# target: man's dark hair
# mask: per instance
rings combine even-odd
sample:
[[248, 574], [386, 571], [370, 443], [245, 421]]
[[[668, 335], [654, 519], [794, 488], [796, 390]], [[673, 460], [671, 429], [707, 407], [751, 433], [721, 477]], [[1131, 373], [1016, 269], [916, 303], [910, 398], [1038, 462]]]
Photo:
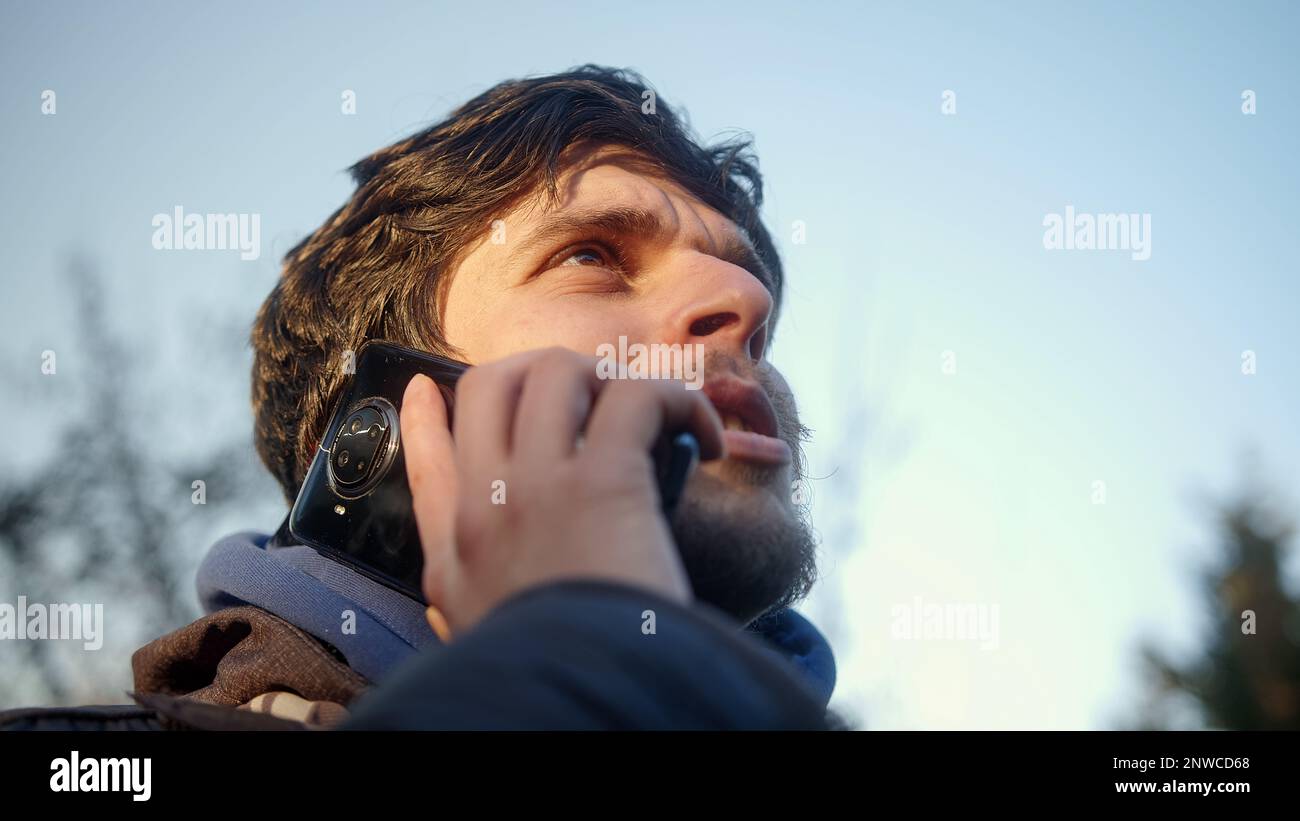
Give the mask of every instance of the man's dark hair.
[[708, 147], [696, 142], [685, 123], [634, 72], [587, 65], [556, 75], [502, 82], [465, 104], [440, 123], [376, 152], [350, 168], [357, 188], [347, 203], [286, 255], [282, 277], [258, 312], [251, 335], [254, 356], [252, 387], [257, 451], [291, 501], [296, 495], [344, 380], [346, 355], [374, 337], [432, 352], [455, 355], [443, 336], [441, 317], [449, 276], [464, 251], [520, 200], [542, 188], [555, 199], [568, 150], [576, 146], [612, 145], [632, 149], [657, 171], [735, 223], [748, 237], [771, 275], [774, 301], [779, 307], [783, 277], [776, 249], [758, 214], [762, 199], [761, 179], [748, 139], [736, 138]]

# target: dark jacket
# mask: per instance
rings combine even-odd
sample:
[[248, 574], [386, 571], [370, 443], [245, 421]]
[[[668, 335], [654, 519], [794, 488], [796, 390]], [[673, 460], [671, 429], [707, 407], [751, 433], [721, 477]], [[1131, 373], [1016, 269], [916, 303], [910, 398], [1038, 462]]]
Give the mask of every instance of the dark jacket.
[[[744, 628], [708, 605], [683, 606], [636, 587], [598, 581], [569, 581], [537, 587], [514, 597], [449, 645], [442, 645], [423, 621], [423, 607], [305, 549], [251, 534], [239, 534], [216, 544], [199, 572], [199, 589], [208, 615], [139, 649], [132, 657], [135, 705], [85, 708], [37, 708], [0, 712], [0, 729], [295, 729], [314, 728], [455, 729], [812, 728], [826, 726], [826, 706], [834, 681], [834, 660], [822, 635], [794, 611], [780, 611]], [[340, 610], [348, 612], [352, 629], [340, 627]]]

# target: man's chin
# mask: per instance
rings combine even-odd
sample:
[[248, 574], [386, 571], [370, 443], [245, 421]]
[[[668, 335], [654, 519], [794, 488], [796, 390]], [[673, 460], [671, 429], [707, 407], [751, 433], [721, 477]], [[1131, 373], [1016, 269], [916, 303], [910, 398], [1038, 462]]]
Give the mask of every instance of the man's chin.
[[692, 476], [672, 518], [672, 531], [697, 598], [720, 609], [746, 624], [767, 612], [792, 604], [807, 595], [816, 579], [815, 546], [809, 526], [789, 502], [788, 468], [776, 469], [728, 460], [707, 464]]

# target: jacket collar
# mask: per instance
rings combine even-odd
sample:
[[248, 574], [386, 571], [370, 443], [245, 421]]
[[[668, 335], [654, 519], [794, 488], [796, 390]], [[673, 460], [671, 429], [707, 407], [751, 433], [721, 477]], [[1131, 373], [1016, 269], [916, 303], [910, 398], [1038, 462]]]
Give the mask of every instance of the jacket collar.
[[[421, 648], [439, 643], [426, 620], [424, 605], [363, 576], [305, 546], [293, 544], [285, 522], [273, 537], [255, 533], [238, 533], [216, 542], [201, 564], [197, 581], [200, 602], [209, 614], [240, 605], [255, 605], [340, 650], [354, 670], [371, 681], [379, 681], [392, 668]], [[824, 704], [829, 702], [837, 678], [833, 653], [825, 636], [806, 618], [788, 607], [764, 616], [747, 625], [745, 630], [764, 640], [799, 671]], [[346, 630], [342, 615], [346, 611], [354, 616]]]

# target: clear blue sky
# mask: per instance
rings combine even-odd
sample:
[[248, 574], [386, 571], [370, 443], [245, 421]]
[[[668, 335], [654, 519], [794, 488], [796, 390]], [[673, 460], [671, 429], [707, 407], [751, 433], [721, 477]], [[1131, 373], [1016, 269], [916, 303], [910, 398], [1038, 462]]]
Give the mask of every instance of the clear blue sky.
[[[176, 392], [167, 413], [188, 436], [210, 424], [248, 426], [245, 381], [204, 378], [208, 357], [177, 309], [199, 303], [233, 327], [232, 346], [275, 279], [279, 256], [348, 197], [347, 166], [501, 79], [592, 62], [637, 68], [708, 137], [736, 128], [753, 133], [768, 182], [768, 215], [789, 270], [789, 297], [773, 354], [794, 386], [817, 439], [810, 451], [817, 523], [829, 540], [826, 584], [807, 609], [824, 615], [836, 590], [846, 608], [836, 627], [842, 670], [837, 702], [877, 727], [1098, 727], [1114, 720], [1134, 693], [1133, 648], [1143, 634], [1188, 647], [1195, 637], [1193, 577], [1211, 537], [1197, 492], [1232, 488], [1242, 452], [1254, 448], [1273, 483], [1295, 496], [1300, 447], [1294, 426], [1300, 383], [1295, 195], [1300, 181], [1297, 7], [1290, 3], [826, 4], [753, 3], [495, 4], [7, 3], [0, 12], [0, 151], [4, 378], [24, 370], [75, 335], [57, 273], [71, 251], [92, 255], [113, 278], [104, 306], [147, 352], [115, 367], [148, 368]], [[263, 254], [252, 263], [224, 254], [153, 251], [150, 218], [179, 204], [192, 211], [260, 213]], [[1136, 263], [1124, 252], [1044, 251], [1042, 219], [1070, 205], [1080, 212], [1151, 214], [1152, 258]], [[891, 639], [891, 607], [921, 599], [999, 606], [1000, 647]], [[6, 395], [4, 405], [56, 415], [49, 398]], [[42, 90], [57, 92], [57, 115], [40, 114]], [[357, 115], [340, 114], [342, 90], [356, 91]], [[1257, 115], [1241, 114], [1242, 90], [1257, 93]], [[1242, 376], [1239, 357], [1255, 350], [1258, 374]], [[956, 92], [956, 115], [941, 114], [943, 91]], [[1092, 505], [1093, 481], [1106, 482], [1106, 505]], [[956, 374], [940, 370], [945, 350], [955, 355]], [[800, 219], [808, 242], [790, 241]], [[265, 511], [249, 527], [275, 526]]]

